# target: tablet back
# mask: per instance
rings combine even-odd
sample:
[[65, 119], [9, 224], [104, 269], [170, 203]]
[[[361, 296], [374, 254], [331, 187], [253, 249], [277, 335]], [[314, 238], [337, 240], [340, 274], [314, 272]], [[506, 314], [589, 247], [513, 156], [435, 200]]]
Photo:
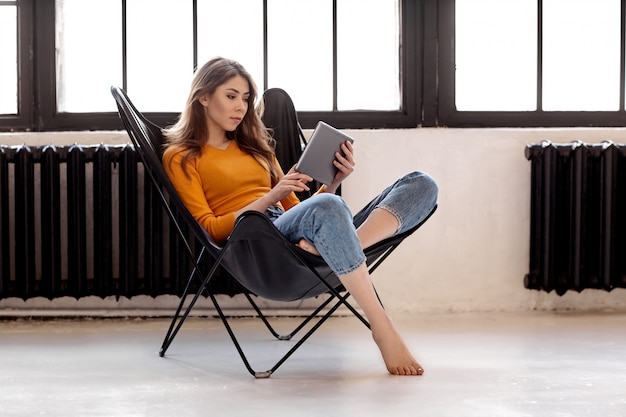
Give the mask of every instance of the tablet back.
[[353, 138], [329, 125], [320, 120], [314, 130], [304, 151], [296, 165], [296, 171], [307, 174], [319, 182], [328, 185], [332, 182], [338, 169], [332, 164], [335, 158], [335, 152], [340, 151], [340, 145], [346, 141], [354, 142]]

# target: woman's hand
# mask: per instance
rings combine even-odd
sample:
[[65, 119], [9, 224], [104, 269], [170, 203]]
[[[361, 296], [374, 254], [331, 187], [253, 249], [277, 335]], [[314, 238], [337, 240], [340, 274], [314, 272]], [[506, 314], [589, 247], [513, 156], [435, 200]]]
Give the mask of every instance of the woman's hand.
[[341, 152], [335, 152], [335, 159], [333, 163], [338, 170], [331, 184], [327, 186], [325, 191], [333, 193], [335, 192], [343, 180], [353, 172], [355, 164], [352, 143], [349, 141], [345, 141], [341, 146]]
[[309, 191], [307, 184], [313, 180], [311, 176], [295, 171], [295, 167], [292, 167], [288, 173], [281, 178], [268, 194], [270, 196], [277, 202], [283, 199], [292, 192], [298, 192]]
[[314, 179], [291, 168], [287, 174], [281, 178], [271, 191], [262, 197], [235, 212], [235, 217], [239, 217], [243, 212], [248, 210], [265, 211], [268, 207], [277, 203], [281, 200], [286, 197], [292, 192], [309, 191], [309, 188], [306, 184]]
[[234, 212], [235, 217], [237, 217], [247, 210], [255, 210], [263, 213], [268, 207], [273, 205], [282, 200], [292, 192], [308, 191], [309, 189], [307, 183], [313, 180], [310, 176], [298, 172], [297, 173], [293, 167], [287, 174], [283, 176], [273, 188], [266, 194], [257, 200]]

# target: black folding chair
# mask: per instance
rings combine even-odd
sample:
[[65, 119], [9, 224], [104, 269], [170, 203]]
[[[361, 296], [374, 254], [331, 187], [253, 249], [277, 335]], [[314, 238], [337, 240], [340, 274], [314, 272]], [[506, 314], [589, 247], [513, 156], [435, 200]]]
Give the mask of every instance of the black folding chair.
[[[160, 350], [160, 356], [164, 356], [200, 296], [206, 293], [215, 307], [247, 370], [256, 378], [268, 378], [342, 305], [346, 307], [369, 329], [369, 323], [347, 300], [349, 294], [343, 290], [339, 280], [321, 257], [310, 254], [287, 241], [264, 214], [252, 211], [244, 212], [237, 220], [233, 231], [223, 246], [218, 246], [187, 210], [162, 167], [161, 158], [161, 149], [163, 138], [160, 128], [149, 121], [135, 108], [123, 90], [117, 87], [110, 87], [117, 104], [120, 116], [146, 171], [159, 192], [163, 205], [176, 229], [194, 266]], [[206, 289], [218, 267], [223, 267], [245, 290], [244, 295], [270, 332], [279, 340], [290, 340], [310, 323], [310, 328], [269, 370], [258, 372], [252, 368], [241, 346], [215, 296]], [[278, 335], [253, 299], [252, 295], [275, 301], [292, 301], [327, 295], [326, 299], [288, 335]], [[378, 243], [366, 249], [367, 263], [371, 274], [404, 239], [420, 227], [435, 210], [436, 206], [422, 223], [411, 230]], [[185, 304], [192, 284], [197, 278], [202, 283], [185, 309]], [[186, 230], [191, 230], [193, 236], [202, 246], [197, 257]], [[205, 262], [208, 257], [212, 262]]]

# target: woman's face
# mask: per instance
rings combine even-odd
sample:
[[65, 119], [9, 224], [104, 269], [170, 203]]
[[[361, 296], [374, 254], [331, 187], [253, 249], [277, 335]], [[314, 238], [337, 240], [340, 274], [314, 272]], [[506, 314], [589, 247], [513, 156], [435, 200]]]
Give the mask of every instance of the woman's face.
[[234, 131], [243, 119], [247, 112], [249, 104], [248, 102], [250, 94], [249, 85], [246, 79], [239, 75], [237, 75], [218, 87], [213, 94], [202, 97], [199, 101], [205, 108], [209, 132], [213, 130], [218, 129], [225, 131]]

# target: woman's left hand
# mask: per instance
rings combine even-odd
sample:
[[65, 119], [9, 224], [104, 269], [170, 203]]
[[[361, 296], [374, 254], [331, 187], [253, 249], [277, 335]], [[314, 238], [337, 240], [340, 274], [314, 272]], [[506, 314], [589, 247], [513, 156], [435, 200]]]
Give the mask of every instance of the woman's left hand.
[[341, 152], [335, 152], [335, 159], [333, 163], [338, 170], [331, 184], [326, 187], [326, 191], [334, 193], [337, 189], [343, 180], [353, 172], [355, 164], [352, 143], [349, 141], [345, 141], [341, 146]]

